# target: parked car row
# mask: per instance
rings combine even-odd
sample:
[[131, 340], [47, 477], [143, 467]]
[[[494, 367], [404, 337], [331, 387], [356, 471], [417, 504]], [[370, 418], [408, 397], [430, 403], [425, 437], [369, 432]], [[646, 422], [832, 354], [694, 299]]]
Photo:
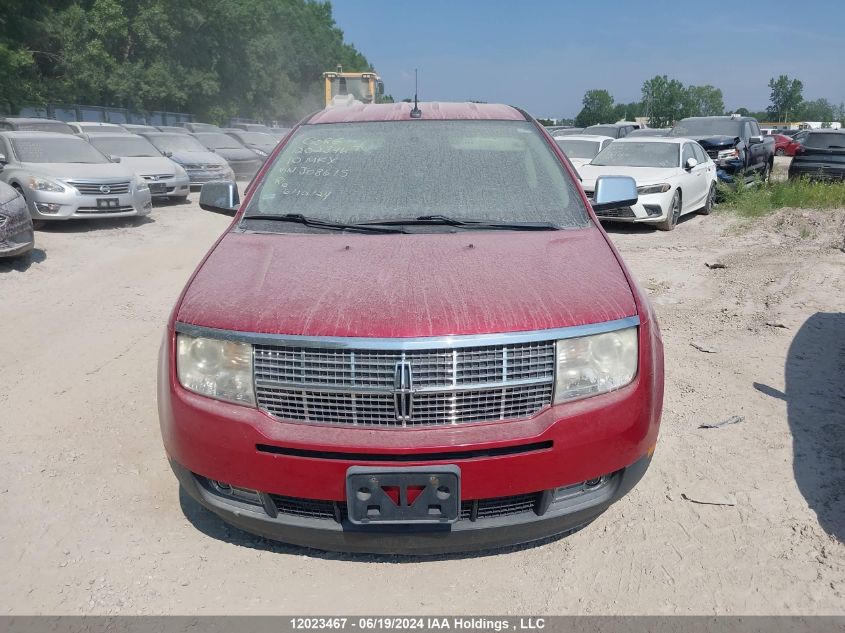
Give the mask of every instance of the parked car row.
[[[237, 180], [249, 180], [254, 176], [287, 128], [272, 128], [256, 124], [240, 124], [236, 127], [224, 129], [212, 124], [193, 122], [183, 122], [173, 126], [159, 126], [80, 121], [66, 122], [44, 119], [8, 117], [0, 120], [0, 130], [53, 132], [80, 136], [90, 141], [102, 135], [119, 136], [139, 135], [144, 137], [166, 157], [168, 152], [183, 154], [190, 153], [189, 160], [173, 159], [190, 174], [192, 186], [199, 187], [202, 182], [228, 175], [229, 167]], [[183, 139], [170, 141], [162, 134], [193, 138], [194, 142]], [[156, 141], [175, 148], [161, 149]], [[177, 189], [175, 195], [181, 198], [183, 192]], [[120, 158], [130, 154], [113, 153]], [[112, 137], [112, 144], [118, 144], [116, 139]]]

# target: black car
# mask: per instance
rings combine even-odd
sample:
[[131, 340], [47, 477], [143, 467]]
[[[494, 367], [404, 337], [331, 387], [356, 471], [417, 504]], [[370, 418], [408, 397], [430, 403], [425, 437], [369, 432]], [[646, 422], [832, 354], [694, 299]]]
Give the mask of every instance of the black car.
[[790, 179], [805, 178], [813, 180], [845, 180], [845, 131], [828, 129], [821, 129], [808, 131], [800, 147], [791, 161], [788, 174]]
[[236, 139], [222, 132], [217, 132], [196, 132], [191, 135], [204, 145], [204, 146], [224, 159], [234, 171], [238, 180], [250, 180], [258, 171], [263, 163], [263, 158]]
[[33, 226], [28, 208], [20, 192], [15, 188], [0, 181], [0, 258], [23, 255], [33, 249], [34, 243]]

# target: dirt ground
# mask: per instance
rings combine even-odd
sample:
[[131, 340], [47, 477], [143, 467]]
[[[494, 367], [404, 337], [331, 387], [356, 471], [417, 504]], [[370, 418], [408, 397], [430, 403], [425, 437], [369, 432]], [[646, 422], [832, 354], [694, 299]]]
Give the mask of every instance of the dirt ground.
[[[190, 272], [229, 220], [189, 204], [157, 206], [148, 220], [70, 223], [37, 232], [37, 249], [29, 259], [0, 265], [0, 418], [3, 440], [0, 450], [0, 585], [5, 587], [0, 613], [91, 614], [485, 613], [490, 614], [840, 614], [845, 612], [845, 364], [845, 209], [833, 212], [782, 211], [751, 226], [720, 213], [686, 218], [671, 234], [644, 228], [610, 227], [611, 237], [653, 298], [665, 340], [667, 379], [662, 433], [652, 467], [636, 489], [587, 528], [567, 538], [490, 555], [424, 560], [330, 555], [271, 543], [230, 528], [181, 496], [161, 447], [155, 403], [156, 356], [166, 318]], [[739, 423], [712, 430], [698, 427], [741, 415]]]

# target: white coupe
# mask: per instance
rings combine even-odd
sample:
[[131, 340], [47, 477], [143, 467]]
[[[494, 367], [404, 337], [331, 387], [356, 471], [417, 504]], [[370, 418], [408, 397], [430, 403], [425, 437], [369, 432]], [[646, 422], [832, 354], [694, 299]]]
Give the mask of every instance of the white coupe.
[[673, 230], [682, 215], [695, 211], [708, 215], [712, 209], [716, 193], [716, 166], [697, 142], [686, 138], [636, 137], [616, 140], [596, 155], [590, 163], [578, 168], [585, 192], [591, 199], [596, 180], [599, 176], [620, 175], [633, 177], [637, 184], [638, 200], [633, 206], [596, 213], [600, 219], [630, 222], [653, 223], [659, 230]]

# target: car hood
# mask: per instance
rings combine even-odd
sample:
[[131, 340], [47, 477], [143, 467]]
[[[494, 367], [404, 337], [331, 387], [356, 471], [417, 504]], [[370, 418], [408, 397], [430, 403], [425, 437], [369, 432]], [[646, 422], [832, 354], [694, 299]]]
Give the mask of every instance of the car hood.
[[681, 168], [663, 168], [616, 166], [596, 166], [588, 164], [577, 169], [582, 179], [582, 184], [585, 189], [593, 190], [596, 179], [600, 176], [607, 175], [620, 175], [633, 177], [638, 185], [659, 183], [675, 176]]
[[231, 149], [228, 148], [224, 149], [219, 149], [215, 150], [215, 153], [227, 161], [238, 161], [259, 160], [259, 157], [252, 151], [246, 148], [233, 148]]
[[344, 235], [227, 233], [207, 258], [187, 288], [175, 317], [179, 322], [236, 331], [309, 336], [394, 337], [442, 336], [547, 329], [608, 321], [636, 315], [636, 304], [625, 274], [600, 229], [594, 228], [543, 232], [473, 232], [408, 235]]
[[170, 159], [163, 157], [122, 157], [120, 164], [131, 168], [135, 173], [142, 174], [176, 174], [176, 165]]
[[130, 180], [136, 171], [122, 163], [112, 163], [21, 163], [21, 168], [29, 173], [56, 179], [76, 179], [105, 180], [122, 178]]
[[219, 155], [209, 151], [182, 151], [173, 153], [170, 159], [181, 165], [192, 164], [214, 164], [226, 167], [226, 163], [225, 159]]
[[740, 142], [740, 138], [738, 137], [726, 135], [702, 135], [700, 136], [685, 136], [685, 138], [689, 138], [696, 141], [706, 149], [714, 149], [730, 147], [734, 147]]

